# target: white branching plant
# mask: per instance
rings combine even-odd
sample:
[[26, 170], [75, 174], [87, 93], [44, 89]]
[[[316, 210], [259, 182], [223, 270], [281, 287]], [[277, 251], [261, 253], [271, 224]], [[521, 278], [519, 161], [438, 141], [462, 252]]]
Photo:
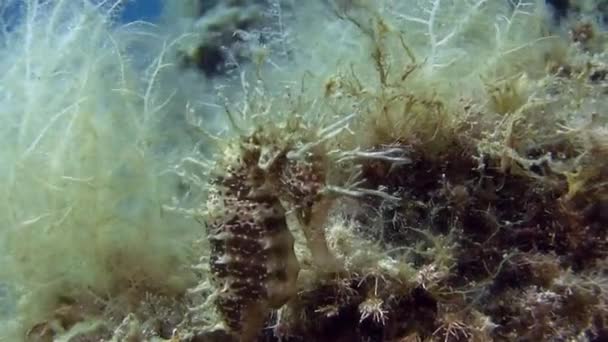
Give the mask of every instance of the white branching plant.
[[465, 52], [459, 49], [456, 45], [466, 31], [475, 23], [479, 14], [483, 11], [488, 0], [417, 0], [412, 7], [410, 3], [401, 11], [396, 13], [396, 17], [405, 22], [404, 26], [408, 28], [406, 32], [409, 36], [416, 34], [421, 34], [426, 42], [425, 62], [426, 68], [429, 72], [449, 66], [464, 56]]
[[[144, 34], [145, 28], [138, 29], [135, 24], [120, 28], [113, 20], [123, 1], [56, 0], [52, 1], [10, 0], [1, 2], [0, 8], [19, 9], [20, 19], [3, 23], [0, 54], [0, 139], [5, 147], [0, 152], [0, 261], [0, 287], [6, 285], [15, 301], [6, 319], [17, 327], [13, 330], [3, 326], [5, 317], [0, 317], [0, 341], [20, 341], [12, 332], [24, 337], [26, 331], [37, 324], [44, 325], [52, 316], [61, 298], [92, 292], [110, 302], [118, 295], [117, 281], [128, 280], [123, 284], [159, 281], [166, 284], [169, 268], [177, 269], [170, 258], [186, 256], [184, 246], [171, 241], [176, 229], [189, 229], [181, 218], [161, 213], [160, 206], [174, 189], [174, 178], [158, 176], [170, 157], [170, 148], [159, 144], [171, 127], [158, 128], [168, 112], [167, 105], [173, 98], [172, 89], [164, 89], [160, 76], [168, 70], [166, 48], [151, 65], [138, 65], [149, 71], [139, 78], [129, 47]], [[61, 329], [50, 328], [58, 337]], [[31, 339], [44, 338], [32, 332]]]
[[480, 65], [493, 66], [500, 62], [504, 62], [504, 58], [551, 37], [542, 37], [539, 29], [542, 25], [543, 14], [538, 12], [545, 8], [535, 0], [512, 0], [500, 1], [478, 0], [419, 0], [411, 2], [387, 0], [383, 9], [387, 17], [393, 17], [392, 23], [404, 36], [419, 61], [423, 64], [422, 69], [428, 77], [445, 70], [456, 71], [460, 74], [466, 74], [474, 68], [481, 72]]

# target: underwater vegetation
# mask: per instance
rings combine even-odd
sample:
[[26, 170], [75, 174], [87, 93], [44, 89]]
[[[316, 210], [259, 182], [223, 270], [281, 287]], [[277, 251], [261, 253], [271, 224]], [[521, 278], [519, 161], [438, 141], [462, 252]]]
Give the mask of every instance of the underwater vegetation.
[[[121, 1], [58, 0], [1, 2], [0, 69], [0, 195], [0, 341], [244, 341], [602, 341], [608, 339], [608, 43], [599, 1], [570, 1], [573, 11], [556, 22], [551, 8], [542, 1], [443, 0], [223, 1], [167, 3], [160, 23], [118, 23]], [[9, 9], [20, 11], [17, 20], [8, 15]]]

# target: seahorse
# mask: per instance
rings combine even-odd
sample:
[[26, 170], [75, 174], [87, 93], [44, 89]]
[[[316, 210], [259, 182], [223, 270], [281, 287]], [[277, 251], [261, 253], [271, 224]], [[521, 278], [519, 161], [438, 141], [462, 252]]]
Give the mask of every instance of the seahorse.
[[208, 237], [211, 247], [210, 269], [218, 292], [216, 305], [229, 332], [242, 342], [246, 342], [255, 340], [271, 310], [279, 308], [296, 295], [296, 282], [299, 271], [299, 264], [294, 251], [294, 239], [288, 228], [285, 210], [280, 201], [276, 187], [276, 176], [282, 163], [276, 162], [266, 165], [260, 162], [264, 157], [257, 148], [244, 151], [240, 164], [228, 169], [226, 175], [215, 180], [214, 185], [217, 192], [209, 206], [217, 208], [208, 220]]

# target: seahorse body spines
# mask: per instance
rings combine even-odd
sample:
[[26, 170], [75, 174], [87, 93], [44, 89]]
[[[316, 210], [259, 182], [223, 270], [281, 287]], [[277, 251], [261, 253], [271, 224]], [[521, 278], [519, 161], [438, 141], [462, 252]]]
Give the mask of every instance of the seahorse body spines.
[[255, 150], [246, 150], [240, 159], [241, 164], [229, 168], [225, 176], [216, 179], [217, 189], [213, 206], [221, 208], [214, 210], [214, 216], [208, 218], [208, 237], [211, 247], [210, 269], [218, 292], [216, 306], [230, 332], [243, 341], [253, 341], [262, 328], [266, 318], [272, 309], [279, 308], [295, 295], [299, 265], [294, 252], [294, 239], [287, 226], [284, 209], [274, 191], [271, 177], [273, 172], [259, 168], [258, 163], [259, 153]]

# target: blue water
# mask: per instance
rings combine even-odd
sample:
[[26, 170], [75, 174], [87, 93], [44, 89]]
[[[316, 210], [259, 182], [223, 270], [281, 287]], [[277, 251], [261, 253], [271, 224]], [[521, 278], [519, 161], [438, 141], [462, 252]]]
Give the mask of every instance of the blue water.
[[[150, 21], [155, 21], [161, 13], [162, 6], [161, 2], [164, 0], [129, 0], [126, 4], [120, 18], [122, 23], [126, 23], [139, 20]], [[9, 9], [4, 13], [0, 13], [0, 19], [7, 25], [9, 30], [14, 24], [19, 17], [16, 13], [20, 12], [21, 6], [18, 5], [7, 8]], [[560, 16], [565, 15], [566, 9], [568, 6], [568, 0], [544, 0], [548, 3], [554, 6]], [[95, 2], [100, 0], [91, 0]], [[175, 1], [182, 1], [180, 0], [172, 0]]]
[[133, 1], [129, 1], [123, 11], [121, 17], [121, 21], [126, 23], [139, 20], [150, 21], [155, 21], [160, 14], [162, 7], [161, 0], [137, 0]]
[[[160, 14], [162, 7], [161, 2], [164, 0], [132, 0], [127, 3], [124, 11], [121, 16], [121, 21], [126, 23], [139, 20], [154, 21]], [[544, 0], [556, 9], [558, 16], [565, 16], [569, 4], [569, 0]], [[181, 0], [168, 0], [171, 1], [183, 1]]]
[[[120, 17], [121, 22], [126, 23], [139, 20], [150, 21], [155, 21], [161, 13], [163, 0], [129, 0], [125, 5]], [[0, 15], [0, 22], [3, 22], [9, 32], [18, 22], [22, 16], [24, 8], [24, 4], [21, 2], [12, 2]], [[90, 0], [94, 3], [101, 0]], [[1, 3], [4, 0], [0, 0]]]

